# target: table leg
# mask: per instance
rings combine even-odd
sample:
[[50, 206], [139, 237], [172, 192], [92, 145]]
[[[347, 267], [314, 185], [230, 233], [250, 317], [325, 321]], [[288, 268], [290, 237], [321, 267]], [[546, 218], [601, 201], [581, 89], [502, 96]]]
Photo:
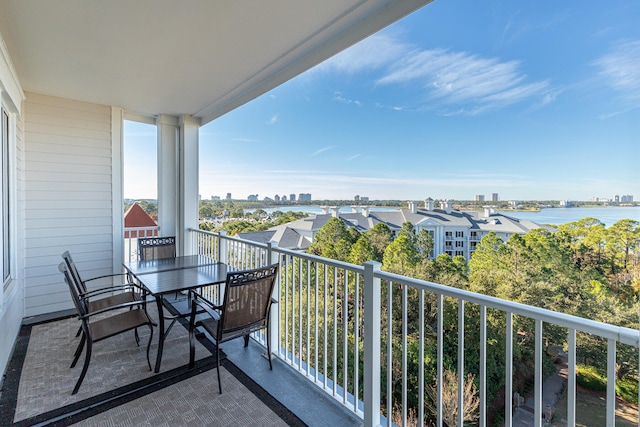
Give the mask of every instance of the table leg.
[[156, 301], [158, 313], [158, 317], [159, 333], [159, 337], [157, 355], [154, 373], [158, 373], [160, 370], [162, 356], [165, 337], [164, 313], [163, 310], [163, 299], [162, 295], [156, 295]]

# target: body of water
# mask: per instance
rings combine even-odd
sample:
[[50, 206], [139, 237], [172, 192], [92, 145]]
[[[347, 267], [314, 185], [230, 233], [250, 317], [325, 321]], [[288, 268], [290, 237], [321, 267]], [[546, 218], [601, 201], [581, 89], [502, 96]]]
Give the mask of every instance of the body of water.
[[[590, 217], [598, 219], [608, 227], [620, 220], [625, 219], [629, 219], [640, 221], [640, 207], [615, 207], [592, 207], [560, 208], [544, 208], [537, 212], [523, 211], [500, 211], [502, 214], [516, 218], [533, 221], [540, 224], [551, 224], [555, 225], [578, 221], [584, 218]], [[315, 205], [307, 206], [288, 206], [264, 209], [268, 213], [279, 210], [284, 212], [291, 211], [313, 214], [322, 214], [322, 207]], [[396, 211], [398, 208], [370, 208], [372, 212]], [[345, 206], [340, 209], [340, 213], [347, 213], [351, 212], [351, 207]], [[254, 210], [253, 209], [245, 211], [250, 212]]]
[[612, 225], [616, 222], [623, 219], [630, 219], [640, 221], [640, 207], [615, 207], [592, 207], [560, 208], [546, 208], [536, 212], [528, 212], [508, 211], [500, 212], [506, 215], [521, 219], [533, 221], [540, 224], [564, 224], [570, 222], [574, 222], [589, 217], [598, 219], [608, 227]]

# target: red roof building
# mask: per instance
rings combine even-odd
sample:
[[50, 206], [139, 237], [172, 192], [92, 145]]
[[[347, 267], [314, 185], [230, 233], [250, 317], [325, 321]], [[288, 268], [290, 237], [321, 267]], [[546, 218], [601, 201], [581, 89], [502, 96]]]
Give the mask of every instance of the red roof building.
[[[125, 229], [124, 238], [154, 237], [158, 236], [158, 231], [156, 223], [135, 201], [126, 212], [124, 215], [124, 225]], [[132, 228], [149, 228], [152, 227], [156, 227], [155, 229], [139, 230], [128, 230]]]

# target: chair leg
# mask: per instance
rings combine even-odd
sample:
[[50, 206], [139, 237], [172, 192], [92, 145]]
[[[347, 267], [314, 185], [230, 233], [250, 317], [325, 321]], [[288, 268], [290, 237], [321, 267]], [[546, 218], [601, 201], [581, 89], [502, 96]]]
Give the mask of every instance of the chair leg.
[[134, 330], [134, 335], [137, 347], [138, 345], [139, 347], [140, 339], [138, 334], [138, 330], [136, 327]]
[[80, 341], [74, 355], [74, 358], [71, 365], [70, 364], [70, 368], [74, 368], [79, 358], [82, 353], [86, 339], [86, 335], [83, 333]]
[[92, 344], [91, 340], [87, 340], [87, 346], [84, 364], [79, 378], [72, 392], [72, 395], [75, 395], [78, 391], [82, 383], [87, 372], [91, 356], [92, 348]]
[[[147, 347], [147, 359], [150, 372], [152, 369], [151, 363], [150, 360], [150, 348], [153, 336], [153, 326], [151, 325], [149, 325], [150, 332], [150, 336], [149, 341]], [[136, 331], [137, 333], [137, 328]]]
[[194, 364], [195, 356], [195, 326], [190, 325], [189, 332], [189, 369], [193, 368]]
[[220, 356], [219, 343], [216, 343], [216, 355], [217, 373], [219, 388], [219, 393], [222, 394], [221, 380], [220, 375]]
[[270, 344], [270, 339], [271, 335], [270, 334], [270, 330], [269, 326], [267, 326], [266, 331], [267, 352], [268, 360], [269, 360], [270, 370], [272, 370], [272, 362]]
[[78, 335], [79, 337], [82, 331], [82, 327], [80, 325], [78, 329], [78, 330], [75, 336], [77, 339]]
[[244, 336], [244, 346], [245, 348], [248, 347], [249, 339], [249, 334], [245, 335]]

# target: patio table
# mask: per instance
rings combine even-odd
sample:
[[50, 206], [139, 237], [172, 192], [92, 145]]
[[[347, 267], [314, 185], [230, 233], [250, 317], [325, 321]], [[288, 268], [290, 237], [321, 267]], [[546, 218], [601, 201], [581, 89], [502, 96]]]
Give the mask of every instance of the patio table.
[[[159, 337], [158, 350], [154, 372], [158, 373], [160, 369], [164, 343], [166, 336], [175, 322], [181, 315], [169, 317], [165, 317], [164, 310], [164, 295], [201, 287], [221, 284], [225, 283], [227, 274], [230, 269], [226, 264], [214, 261], [209, 258], [198, 256], [187, 256], [168, 259], [163, 259], [123, 263], [124, 267], [150, 295], [155, 297], [158, 310], [159, 326]], [[165, 318], [173, 321], [165, 331]]]

